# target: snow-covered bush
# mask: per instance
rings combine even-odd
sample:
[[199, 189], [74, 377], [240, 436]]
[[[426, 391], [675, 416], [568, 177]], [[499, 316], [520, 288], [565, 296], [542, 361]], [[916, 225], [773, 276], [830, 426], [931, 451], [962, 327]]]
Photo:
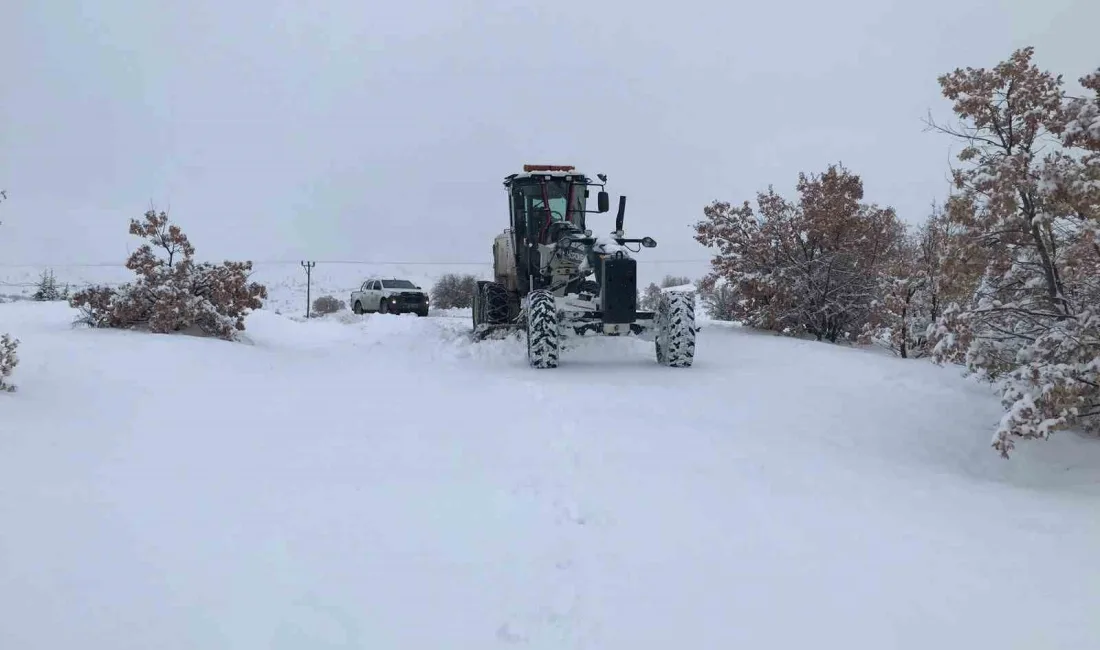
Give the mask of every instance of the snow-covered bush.
[[1017, 440], [1049, 437], [1053, 431], [1069, 428], [1100, 434], [1100, 207], [1100, 70], [1080, 80], [1094, 97], [1067, 99], [1061, 78], [1032, 65], [1033, 48], [1022, 48], [992, 69], [959, 68], [937, 80], [960, 122], [959, 127], [935, 127], [965, 144], [958, 156], [963, 165], [953, 170], [954, 192], [948, 211], [964, 232], [956, 246], [955, 258], [983, 260], [982, 276], [972, 297], [949, 305], [938, 320], [933, 334], [937, 359], [961, 359], [971, 373], [999, 384], [1006, 413], [993, 436], [993, 447], [1006, 458]]
[[640, 292], [638, 303], [640, 309], [648, 311], [656, 311], [662, 292], [661, 287], [654, 283], [650, 283], [645, 289]]
[[317, 298], [313, 303], [312, 308], [312, 312], [321, 315], [332, 314], [346, 309], [348, 307], [345, 302], [330, 295], [326, 295]]
[[[8, 392], [12, 392], [16, 389], [15, 385], [10, 383], [9, 378], [19, 362], [17, 350], [20, 341], [12, 338], [8, 333], [0, 333], [0, 391]], [[6, 200], [7, 196], [5, 191], [0, 190], [0, 202]]]
[[229, 340], [245, 329], [244, 321], [249, 311], [260, 308], [268, 293], [263, 285], [248, 281], [252, 262], [199, 263], [194, 261], [194, 248], [178, 226], [169, 222], [166, 214], [149, 211], [144, 216], [144, 221], [131, 220], [129, 232], [147, 241], [127, 259], [126, 267], [138, 274], [137, 281], [117, 287], [94, 286], [73, 295], [69, 304], [81, 310], [80, 322], [95, 327], [122, 328], [145, 328], [157, 334], [197, 329], [205, 334]]
[[449, 273], [440, 277], [431, 290], [431, 299], [433, 308], [439, 309], [468, 308], [472, 306], [473, 297], [476, 290], [477, 276], [468, 274], [464, 275]]
[[0, 334], [0, 391], [13, 392], [16, 390], [16, 386], [8, 381], [19, 361], [17, 351], [19, 343], [19, 339], [13, 339], [10, 334]]
[[862, 179], [841, 166], [831, 165], [825, 173], [808, 176], [801, 172], [797, 186], [799, 201], [788, 201], [770, 189], [757, 195], [758, 214], [746, 200], [739, 208], [718, 200], [704, 209], [705, 220], [696, 223], [696, 240], [719, 251], [712, 261], [712, 279], [725, 278], [738, 297], [729, 316], [752, 327], [796, 334], [809, 334], [822, 341], [852, 338], [866, 326], [876, 294], [881, 270], [896, 253], [904, 228], [892, 209], [864, 203]]

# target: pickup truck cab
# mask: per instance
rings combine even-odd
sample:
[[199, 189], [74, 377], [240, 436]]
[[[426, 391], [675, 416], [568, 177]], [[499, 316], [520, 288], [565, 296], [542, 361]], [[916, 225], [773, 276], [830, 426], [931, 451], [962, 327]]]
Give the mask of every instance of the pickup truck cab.
[[429, 294], [409, 280], [393, 278], [372, 278], [365, 281], [358, 290], [352, 291], [349, 300], [354, 313], [361, 314], [369, 312], [386, 313], [416, 313], [419, 317], [427, 316], [429, 307]]

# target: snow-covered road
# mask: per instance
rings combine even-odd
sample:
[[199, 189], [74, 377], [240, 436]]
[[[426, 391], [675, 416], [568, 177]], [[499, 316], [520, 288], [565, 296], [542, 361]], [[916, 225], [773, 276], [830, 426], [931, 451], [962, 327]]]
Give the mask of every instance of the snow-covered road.
[[16, 394], [0, 395], [0, 648], [16, 650], [420, 648], [892, 648], [1100, 648], [1100, 444], [1066, 434], [1044, 443], [1023, 445], [1009, 462], [987, 447], [1000, 407], [986, 389], [930, 364], [708, 324], [699, 335], [695, 367], [674, 370], [656, 365], [651, 345], [628, 339], [592, 339], [564, 353], [558, 370], [528, 369], [522, 339], [472, 343], [467, 319], [376, 316], [331, 318], [303, 323], [262, 311], [249, 318], [249, 344], [124, 332], [73, 330], [65, 305], [0, 304], [0, 329], [22, 338]]

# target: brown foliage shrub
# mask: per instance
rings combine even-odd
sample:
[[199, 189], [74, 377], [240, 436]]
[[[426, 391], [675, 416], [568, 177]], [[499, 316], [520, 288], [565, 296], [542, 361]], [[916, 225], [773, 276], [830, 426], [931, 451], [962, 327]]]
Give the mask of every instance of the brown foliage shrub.
[[347, 306], [345, 302], [329, 295], [319, 297], [313, 302], [312, 311], [317, 314], [324, 315], [338, 312], [344, 310]]
[[196, 263], [193, 258], [194, 248], [178, 226], [169, 222], [166, 214], [149, 211], [144, 216], [144, 221], [131, 220], [129, 232], [147, 241], [127, 259], [126, 266], [138, 275], [136, 282], [118, 287], [94, 286], [73, 295], [69, 304], [81, 310], [80, 322], [96, 327], [123, 328], [143, 327], [155, 333], [179, 332], [196, 328], [205, 334], [229, 340], [245, 329], [244, 320], [250, 311], [261, 307], [267, 292], [263, 285], [248, 281], [252, 262]]
[[431, 290], [431, 298], [433, 307], [437, 309], [468, 308], [472, 306], [473, 297], [476, 290], [477, 277], [473, 275], [459, 275], [454, 273], [442, 275]]
[[950, 259], [980, 262], [980, 275], [971, 296], [956, 295], [938, 320], [934, 334], [937, 360], [963, 360], [969, 372], [999, 384], [1006, 413], [993, 435], [993, 447], [1006, 458], [1019, 439], [1048, 438], [1053, 431], [1073, 427], [1100, 434], [1100, 242], [1096, 236], [1100, 219], [1100, 70], [1080, 81], [1096, 95], [1091, 98], [1067, 98], [1060, 77], [1032, 65], [1033, 48], [1022, 48], [991, 69], [961, 68], [938, 78], [944, 97], [952, 101], [959, 127], [932, 126], [965, 144], [958, 156], [963, 165], [953, 171], [955, 193], [948, 205], [952, 220], [961, 227]]
[[853, 338], [865, 327], [875, 297], [880, 270], [895, 253], [904, 230], [892, 209], [864, 203], [862, 179], [841, 166], [831, 165], [825, 173], [811, 176], [801, 173], [796, 187], [800, 195], [798, 202], [787, 201], [771, 188], [757, 195], [758, 215], [746, 200], [739, 208], [725, 202], [715, 202], [704, 209], [705, 220], [696, 223], [696, 240], [719, 251], [712, 261], [712, 278], [724, 278], [739, 297], [731, 306], [731, 317], [752, 327], [794, 334], [808, 333], [820, 340], [836, 341], [841, 338]]
[[0, 391], [9, 392], [14, 392], [16, 388], [15, 384], [10, 383], [9, 378], [12, 374], [19, 361], [17, 350], [19, 343], [19, 339], [14, 339], [7, 333], [0, 335]]

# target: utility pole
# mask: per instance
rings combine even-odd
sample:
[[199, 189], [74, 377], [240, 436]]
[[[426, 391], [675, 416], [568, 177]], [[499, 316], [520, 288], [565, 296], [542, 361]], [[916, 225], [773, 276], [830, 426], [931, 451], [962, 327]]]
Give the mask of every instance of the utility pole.
[[316, 261], [302, 261], [301, 266], [306, 269], [307, 277], [307, 308], [306, 313], [307, 321], [310, 316], [310, 310], [311, 304], [310, 300], [311, 292], [311, 271], [316, 265]]

